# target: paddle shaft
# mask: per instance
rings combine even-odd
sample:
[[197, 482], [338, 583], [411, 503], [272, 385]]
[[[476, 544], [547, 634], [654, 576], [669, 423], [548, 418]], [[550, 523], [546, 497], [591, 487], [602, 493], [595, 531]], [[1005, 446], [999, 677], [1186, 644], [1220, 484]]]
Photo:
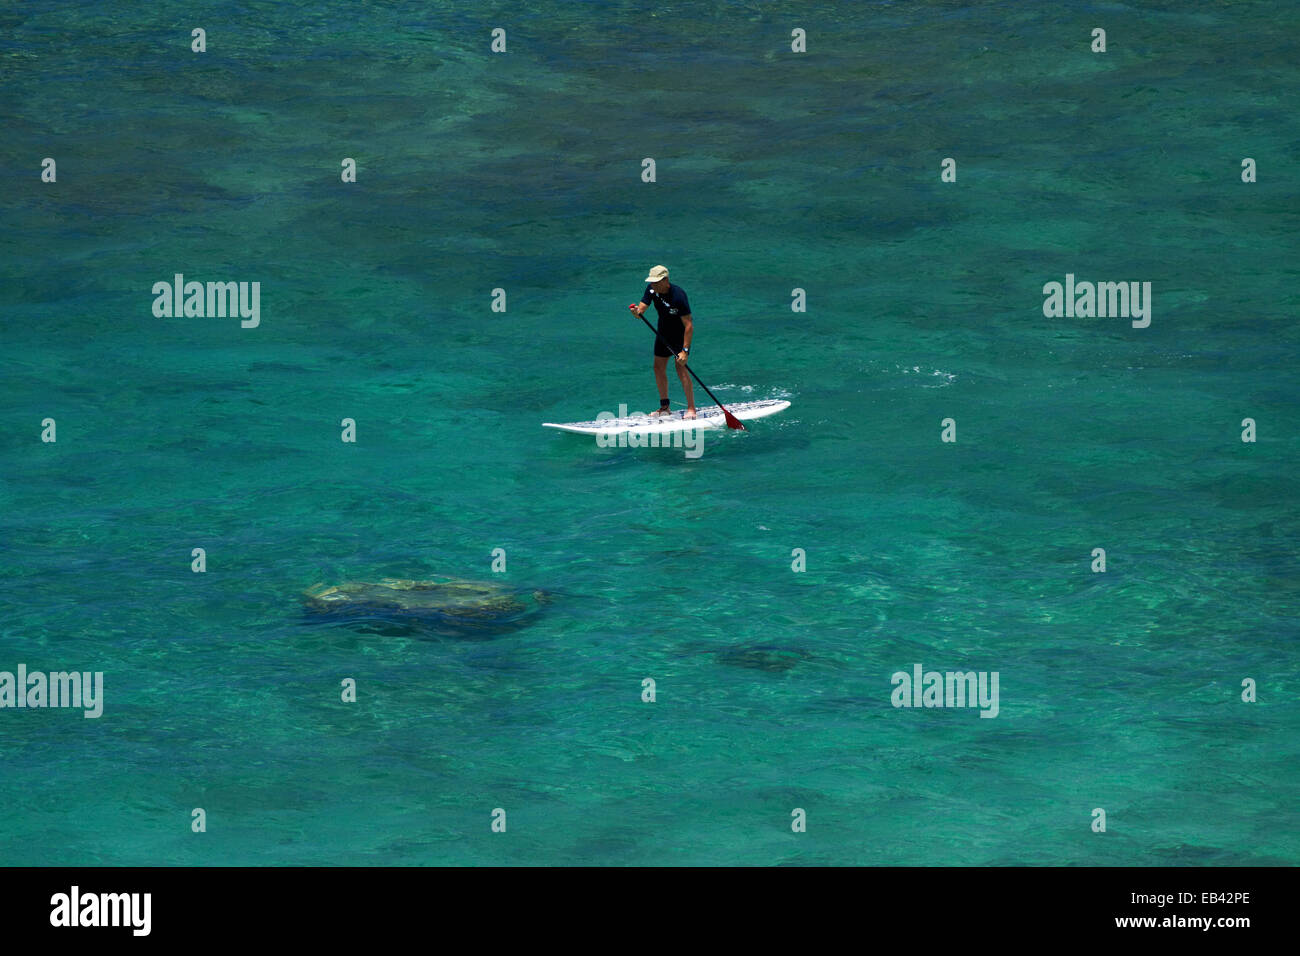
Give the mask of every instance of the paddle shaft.
[[[729, 427], [746, 431], [745, 426], [728, 411], [694, 372], [686, 362], [681, 363], [705, 392], [724, 413]], [[660, 343], [672, 353], [672, 348], [662, 337], [655, 326], [651, 325], [642, 313], [637, 312], [638, 317], [651, 329]]]

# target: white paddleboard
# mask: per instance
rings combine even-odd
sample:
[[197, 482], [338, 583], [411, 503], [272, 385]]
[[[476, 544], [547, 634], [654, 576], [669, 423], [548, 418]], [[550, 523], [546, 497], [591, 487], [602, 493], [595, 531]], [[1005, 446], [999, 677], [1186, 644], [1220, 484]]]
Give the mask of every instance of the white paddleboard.
[[[684, 410], [679, 409], [666, 416], [639, 415], [620, 418], [613, 417], [584, 422], [562, 423], [543, 423], [543, 426], [577, 434], [598, 435], [668, 433], [701, 428], [726, 428], [725, 416], [717, 405], [697, 407], [697, 418], [684, 419]], [[727, 409], [742, 422], [773, 415], [789, 407], [791, 402], [783, 400], [764, 400], [760, 401], [728, 404]]]

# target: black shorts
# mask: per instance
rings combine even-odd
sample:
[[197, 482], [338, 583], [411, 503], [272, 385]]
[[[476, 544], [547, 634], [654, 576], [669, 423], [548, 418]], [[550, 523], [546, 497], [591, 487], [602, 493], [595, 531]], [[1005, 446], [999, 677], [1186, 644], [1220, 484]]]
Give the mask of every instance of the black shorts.
[[[684, 326], [679, 320], [674, 328], [666, 328], [661, 324], [658, 329], [658, 334], [655, 339], [654, 355], [661, 357], [666, 357], [680, 353], [684, 347]], [[667, 348], [672, 347], [672, 352]]]

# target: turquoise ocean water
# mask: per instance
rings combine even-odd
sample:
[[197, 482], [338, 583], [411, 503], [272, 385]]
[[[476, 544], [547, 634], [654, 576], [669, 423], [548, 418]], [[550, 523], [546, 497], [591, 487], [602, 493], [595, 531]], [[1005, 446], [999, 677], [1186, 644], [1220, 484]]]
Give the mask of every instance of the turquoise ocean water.
[[[226, 3], [27, 3], [0, 9], [5, 255], [0, 258], [0, 669], [104, 671], [105, 713], [0, 709], [0, 862], [7, 864], [922, 864], [1254, 865], [1300, 863], [1296, 479], [1300, 14], [1288, 3]], [[741, 434], [710, 434], [697, 460], [672, 449], [607, 449], [539, 425], [655, 405], [649, 332], [625, 312], [658, 262], [689, 292], [697, 325], [692, 364], [723, 402], [786, 397], [793, 407]], [[297, 595], [315, 582], [446, 574], [550, 591], [553, 602], [527, 626], [480, 639], [366, 633], [304, 620]], [[229, 318], [154, 318], [152, 284], [173, 277], [262, 282], [260, 327]], [[1151, 281], [1153, 321], [1043, 317], [1043, 284], [1065, 278]], [[999, 672], [1001, 711], [893, 708], [891, 674], [924, 668]], [[357, 159], [358, 182], [339, 182], [342, 158]], [[507, 53], [489, 53], [492, 28], [507, 30]], [[342, 678], [358, 680], [357, 703], [339, 701]], [[207, 53], [190, 52], [191, 28], [207, 30]], [[789, 52], [793, 28], [807, 30], [807, 54]], [[940, 182], [942, 158], [957, 159], [957, 183]], [[341, 419], [357, 420], [357, 443], [340, 442]], [[1242, 158], [1258, 162], [1258, 183], [1241, 182]], [[1107, 29], [1107, 53], [1088, 50], [1096, 26]], [[44, 157], [57, 160], [57, 183], [39, 181]], [[207, 573], [190, 572], [194, 547], [207, 549]], [[657, 160], [657, 183], [640, 181], [642, 158]], [[507, 573], [491, 574], [492, 549], [506, 549]], [[507, 834], [489, 830], [496, 807], [508, 811]], [[791, 832], [792, 809], [807, 810], [808, 832]], [[793, 288], [807, 290], [807, 313], [790, 311]]]

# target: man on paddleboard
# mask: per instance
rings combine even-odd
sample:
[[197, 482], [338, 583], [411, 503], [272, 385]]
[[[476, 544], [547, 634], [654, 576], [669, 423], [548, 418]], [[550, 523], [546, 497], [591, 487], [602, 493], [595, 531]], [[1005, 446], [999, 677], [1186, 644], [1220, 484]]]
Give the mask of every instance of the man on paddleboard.
[[693, 324], [687, 295], [681, 287], [670, 283], [668, 269], [660, 264], [651, 269], [645, 280], [648, 284], [640, 302], [629, 307], [638, 315], [643, 315], [652, 301], [658, 313], [658, 330], [654, 350], [654, 372], [660, 398], [660, 409], [650, 414], [657, 416], [670, 414], [666, 369], [668, 357], [675, 354], [677, 372], [685, 393], [687, 407], [684, 417], [690, 419], [696, 418], [692, 384], [685, 364], [687, 360], [693, 333]]

